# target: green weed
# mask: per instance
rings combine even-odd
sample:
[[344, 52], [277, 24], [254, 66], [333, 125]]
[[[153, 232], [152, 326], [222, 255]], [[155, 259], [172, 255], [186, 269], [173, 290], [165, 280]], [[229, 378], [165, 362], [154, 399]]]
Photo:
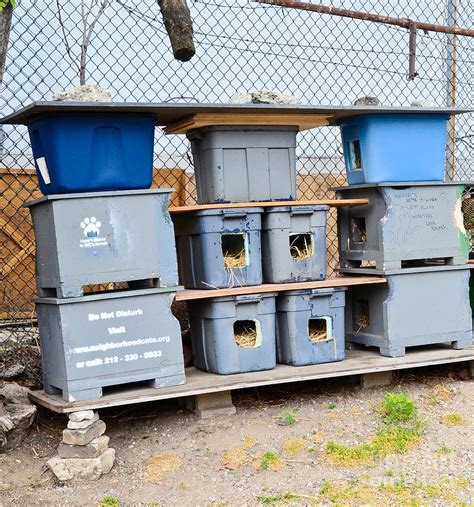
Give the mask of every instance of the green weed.
[[300, 409], [295, 407], [296, 408], [286, 409], [283, 410], [281, 415], [277, 417], [276, 421], [278, 425], [286, 426], [295, 424], [298, 420], [294, 416], [299, 413]]
[[416, 413], [416, 402], [408, 398], [408, 394], [401, 391], [394, 393], [386, 393], [382, 405], [382, 409], [385, 416], [384, 420], [385, 424], [394, 424], [408, 421], [414, 417]]
[[99, 503], [100, 507], [107, 506], [117, 506], [119, 505], [119, 501], [118, 498], [111, 496], [106, 496], [102, 498]]

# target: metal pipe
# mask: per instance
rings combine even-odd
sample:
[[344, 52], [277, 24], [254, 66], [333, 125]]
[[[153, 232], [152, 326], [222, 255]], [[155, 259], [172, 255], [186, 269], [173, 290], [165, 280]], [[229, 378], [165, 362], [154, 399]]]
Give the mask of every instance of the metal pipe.
[[[457, 51], [457, 38], [456, 34], [453, 34], [448, 40], [448, 46], [447, 51], [448, 55], [447, 68], [447, 105], [450, 107], [456, 107], [456, 97]], [[448, 136], [450, 144], [450, 156], [451, 174], [448, 175], [452, 181], [455, 175], [455, 120], [454, 116], [449, 119]], [[448, 0], [448, 23], [452, 23], [455, 27], [457, 23], [457, 0]], [[450, 44], [452, 48], [448, 48]]]
[[291, 0], [252, 0], [258, 3], [309, 11], [367, 21], [398, 26], [409, 29], [411, 25], [415, 24], [418, 29], [435, 32], [461, 35], [474, 37], [474, 29], [460, 28], [453, 26], [438, 25], [434, 24], [416, 21], [406, 18], [400, 18], [363, 12], [344, 9], [336, 7], [297, 1]]

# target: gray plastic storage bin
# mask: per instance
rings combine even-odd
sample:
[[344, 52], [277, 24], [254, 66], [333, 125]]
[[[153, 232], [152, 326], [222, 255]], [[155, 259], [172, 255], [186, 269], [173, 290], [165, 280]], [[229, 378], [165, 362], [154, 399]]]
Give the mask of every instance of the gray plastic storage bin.
[[295, 154], [297, 127], [247, 126], [216, 126], [193, 130], [186, 135], [191, 143], [196, 180], [197, 196], [198, 203], [231, 202], [244, 202], [278, 200], [296, 200], [296, 158]]
[[275, 308], [275, 293], [215, 298], [207, 300], [197, 300], [188, 302], [188, 309], [195, 366], [202, 370], [219, 374], [230, 374], [273, 369], [276, 365]]
[[206, 289], [239, 286], [258, 285], [262, 283], [261, 238], [261, 220], [262, 208], [237, 208], [233, 209], [214, 209], [173, 215], [173, 219], [175, 226], [179, 272], [181, 284], [188, 288], [202, 288]]
[[280, 293], [277, 299], [277, 352], [278, 362], [295, 366], [303, 366], [344, 360], [345, 355], [344, 318], [345, 288], [329, 288], [294, 291]]
[[176, 288], [133, 290], [64, 299], [50, 298], [36, 299], [36, 305], [41, 345], [44, 389], [48, 394], [62, 393], [64, 401], [89, 400], [101, 397], [103, 387], [151, 379], [152, 387], [165, 387], [185, 383], [184, 366], [180, 326], [171, 312], [171, 304], [175, 295]]
[[418, 261], [426, 259], [443, 259], [447, 265], [458, 265], [467, 263], [469, 250], [469, 242], [464, 228], [461, 207], [461, 198], [464, 186], [458, 183], [395, 183], [372, 185], [363, 185], [339, 188], [336, 195], [341, 198], [369, 198], [369, 204], [361, 206], [338, 208], [338, 239], [340, 262], [343, 268], [360, 267], [363, 260], [375, 263], [377, 269], [382, 270], [400, 269], [411, 263], [404, 261]]
[[266, 209], [262, 219], [262, 259], [263, 279], [265, 283], [279, 283], [318, 280], [324, 279], [326, 275], [326, 221], [328, 206], [285, 206]]
[[145, 190], [56, 195], [47, 196], [27, 204], [32, 216], [36, 240], [36, 269], [38, 293], [39, 297], [78, 297], [82, 295], [84, 286], [114, 282], [135, 282], [152, 278], [154, 286], [174, 286], [178, 285], [177, 263], [173, 225], [168, 210], [169, 199], [171, 190], [167, 189]]
[[[348, 292], [346, 306], [346, 339], [351, 342], [379, 348], [381, 355], [392, 357], [404, 356], [406, 347], [445, 343], [450, 343], [456, 349], [463, 349], [472, 345], [472, 325], [469, 295], [469, 282], [470, 270], [465, 267], [443, 267], [430, 268], [408, 268], [395, 274], [387, 274], [388, 284], [381, 284], [351, 287]], [[359, 268], [358, 273], [371, 275], [375, 270]]]

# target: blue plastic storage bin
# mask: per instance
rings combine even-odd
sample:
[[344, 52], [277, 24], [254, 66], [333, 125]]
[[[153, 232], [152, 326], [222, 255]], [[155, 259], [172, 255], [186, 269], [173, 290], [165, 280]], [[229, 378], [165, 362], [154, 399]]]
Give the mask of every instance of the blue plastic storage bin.
[[28, 124], [28, 128], [40, 187], [44, 195], [80, 192], [142, 189], [150, 188], [152, 178], [154, 131], [155, 115], [147, 113], [111, 113], [77, 112], [58, 113], [54, 112], [37, 116]]
[[449, 118], [448, 114], [373, 114], [354, 117], [341, 123], [341, 132], [348, 184], [416, 181], [444, 181], [444, 175], [446, 136], [446, 123]]

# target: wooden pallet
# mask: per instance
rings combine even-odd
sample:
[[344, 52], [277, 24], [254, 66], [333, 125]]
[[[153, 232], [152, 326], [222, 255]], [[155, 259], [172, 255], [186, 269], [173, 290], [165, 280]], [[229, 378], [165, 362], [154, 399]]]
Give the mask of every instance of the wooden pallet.
[[80, 410], [97, 409], [175, 398], [186, 397], [218, 392], [303, 381], [384, 372], [452, 363], [474, 361], [474, 347], [463, 350], [455, 350], [447, 346], [433, 346], [412, 349], [402, 358], [386, 358], [371, 350], [354, 350], [346, 351], [346, 357], [344, 361], [311, 366], [297, 367], [278, 365], [274, 370], [228, 375], [219, 375], [203, 372], [194, 368], [186, 368], [186, 383], [179, 386], [157, 389], [146, 387], [127, 386], [117, 387], [99, 399], [91, 401], [66, 402], [58, 395], [49, 395], [42, 391], [36, 391], [29, 393], [32, 401], [57, 413], [68, 413]]

